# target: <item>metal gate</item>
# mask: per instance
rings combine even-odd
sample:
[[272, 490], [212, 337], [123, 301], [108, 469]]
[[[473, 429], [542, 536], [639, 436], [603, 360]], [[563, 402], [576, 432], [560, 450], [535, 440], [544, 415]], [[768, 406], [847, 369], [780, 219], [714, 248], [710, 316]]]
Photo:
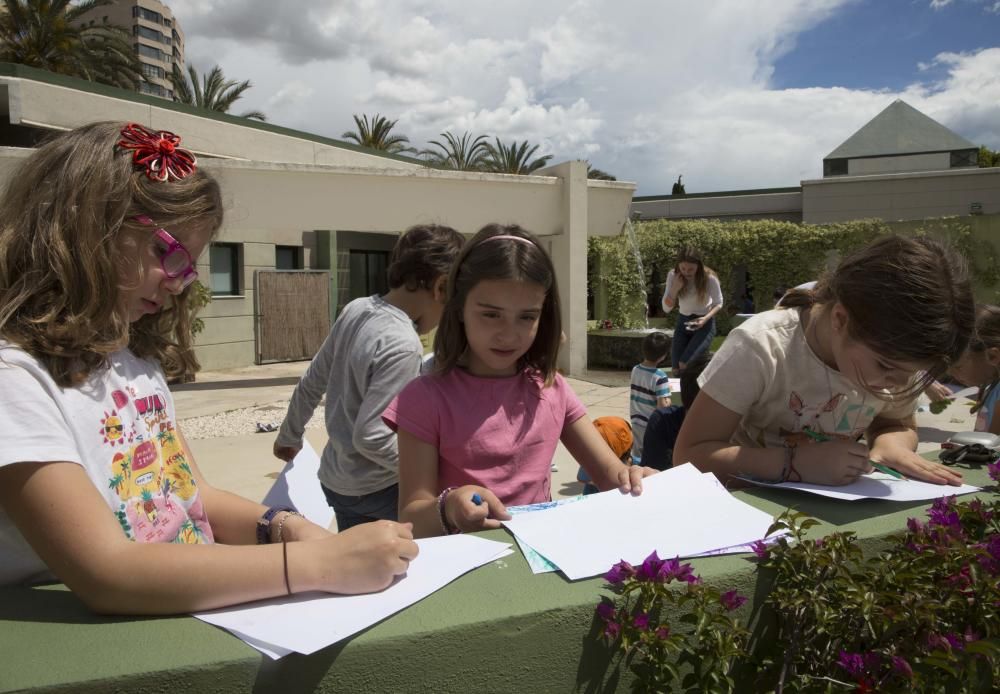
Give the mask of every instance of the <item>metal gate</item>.
[[329, 271], [293, 271], [257, 270], [254, 274], [256, 363], [262, 363], [311, 359], [319, 349], [330, 329]]

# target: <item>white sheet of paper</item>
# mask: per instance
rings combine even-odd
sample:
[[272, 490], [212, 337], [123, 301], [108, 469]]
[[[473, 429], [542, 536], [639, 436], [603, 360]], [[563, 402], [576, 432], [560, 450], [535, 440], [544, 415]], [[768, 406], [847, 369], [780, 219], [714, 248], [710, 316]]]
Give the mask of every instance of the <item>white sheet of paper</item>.
[[868, 475], [862, 475], [853, 483], [841, 486], [830, 486], [796, 482], [788, 482], [777, 484], [746, 480], [758, 486], [797, 490], [837, 499], [852, 501], [862, 499], [880, 499], [894, 501], [907, 501], [930, 500], [944, 496], [961, 495], [980, 491], [980, 488], [966, 484], [959, 486], [938, 485], [911, 479], [901, 480], [879, 473]]
[[354, 634], [426, 597], [471, 570], [509, 553], [510, 545], [469, 535], [454, 535], [418, 540], [420, 554], [410, 565], [407, 574], [384, 591], [362, 595], [334, 595], [314, 593], [272, 599], [195, 614], [196, 618], [228, 630], [255, 648], [272, 657], [279, 657], [291, 651], [309, 654]]
[[511, 531], [552, 562], [572, 581], [604, 573], [621, 559], [638, 564], [655, 549], [661, 557], [690, 556], [709, 551], [753, 542], [763, 538], [773, 520], [771, 516], [733, 497], [706, 478], [689, 463], [643, 479], [643, 494], [636, 497], [615, 490], [587, 496], [579, 502], [532, 513], [521, 514], [504, 523]]
[[668, 385], [670, 389], [671, 393], [680, 393], [680, 378], [668, 378]]
[[327, 529], [333, 521], [334, 511], [327, 502], [317, 475], [320, 464], [320, 458], [308, 442], [303, 439], [303, 447], [291, 463], [286, 463], [281, 473], [263, 499], [262, 503], [267, 506], [292, 506], [309, 520]]

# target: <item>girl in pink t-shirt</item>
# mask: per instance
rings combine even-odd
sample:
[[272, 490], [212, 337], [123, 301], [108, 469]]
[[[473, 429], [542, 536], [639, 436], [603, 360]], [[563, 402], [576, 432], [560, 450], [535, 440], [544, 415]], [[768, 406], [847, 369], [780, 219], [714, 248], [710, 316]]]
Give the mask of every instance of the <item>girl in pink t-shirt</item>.
[[447, 301], [435, 340], [434, 372], [412, 381], [385, 410], [384, 421], [398, 431], [400, 520], [413, 522], [416, 537], [500, 527], [498, 522], [509, 518], [505, 506], [550, 501], [550, 463], [560, 440], [601, 489], [641, 492], [641, 479], [656, 470], [624, 465], [610, 450], [586, 416], [586, 410], [555, 368], [562, 335], [558, 294], [552, 261], [531, 234], [517, 226], [487, 225], [466, 244], [449, 277]]

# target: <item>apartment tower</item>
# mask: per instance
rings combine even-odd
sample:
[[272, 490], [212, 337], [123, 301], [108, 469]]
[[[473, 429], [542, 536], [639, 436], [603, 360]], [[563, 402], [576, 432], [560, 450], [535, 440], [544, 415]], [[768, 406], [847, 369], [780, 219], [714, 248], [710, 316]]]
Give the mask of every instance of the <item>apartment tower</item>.
[[184, 34], [168, 6], [156, 0], [116, 0], [110, 5], [97, 7], [83, 19], [87, 25], [112, 24], [124, 27], [131, 32], [134, 48], [138, 56], [145, 81], [140, 84], [139, 92], [167, 99], [174, 99], [174, 91], [170, 78], [174, 63], [184, 72]]

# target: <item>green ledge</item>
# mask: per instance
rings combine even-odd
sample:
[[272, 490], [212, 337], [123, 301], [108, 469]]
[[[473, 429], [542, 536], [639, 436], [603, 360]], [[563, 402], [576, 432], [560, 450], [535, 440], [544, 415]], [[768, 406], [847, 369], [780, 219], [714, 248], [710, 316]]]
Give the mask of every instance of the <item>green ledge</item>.
[[[596, 640], [595, 606], [606, 589], [601, 579], [570, 582], [557, 574], [533, 575], [518, 551], [466, 575], [422, 601], [350, 639], [308, 656], [292, 655], [273, 662], [229, 634], [190, 617], [150, 618], [109, 618], [94, 616], [63, 586], [0, 589], [0, 691], [142, 692], [469, 692], [609, 692], [624, 688], [631, 682], [626, 668], [611, 660], [607, 649]], [[767, 489], [748, 489], [735, 494], [754, 506], [777, 516], [790, 505], [822, 521], [810, 534], [817, 537], [837, 531], [855, 531], [866, 554], [882, 550], [889, 534], [903, 530], [908, 517], [924, 518], [929, 502], [899, 503], [871, 500], [841, 502], [809, 494]], [[708, 583], [724, 589], [735, 588], [752, 599], [742, 608], [744, 616], [753, 616], [770, 589], [765, 579], [759, 581], [749, 554], [692, 560], [696, 572]], [[962, 471], [969, 483], [984, 487], [991, 484], [984, 468]], [[488, 539], [512, 541], [504, 530], [482, 533]], [[984, 499], [994, 493], [995, 487], [978, 494]], [[683, 527], [663, 531], [684, 532]]]

